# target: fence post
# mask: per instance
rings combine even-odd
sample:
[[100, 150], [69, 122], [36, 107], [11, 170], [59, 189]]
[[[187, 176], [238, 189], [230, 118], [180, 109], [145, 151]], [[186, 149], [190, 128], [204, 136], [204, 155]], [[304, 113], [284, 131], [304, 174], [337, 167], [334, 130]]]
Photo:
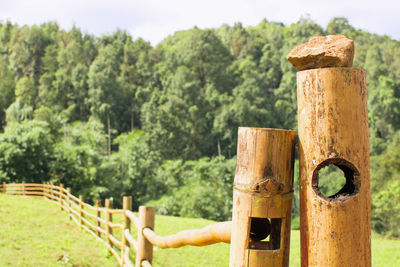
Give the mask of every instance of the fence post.
[[[366, 76], [365, 70], [357, 68], [331, 67], [333, 68], [316, 68], [297, 72], [298, 98], [298, 123], [300, 148], [299, 153], [300, 186], [301, 266], [371, 266], [371, 214], [369, 177], [370, 173], [369, 133], [368, 118]], [[336, 166], [346, 184], [339, 190], [331, 195], [325, 195], [320, 191], [321, 185], [320, 170], [328, 165]]]
[[144, 237], [143, 232], [143, 228], [149, 228], [154, 230], [155, 212], [154, 207], [139, 206], [139, 213], [140, 229], [138, 229], [138, 238], [137, 236], [138, 250], [136, 256], [136, 267], [141, 267], [142, 261], [145, 260], [152, 262], [153, 250], [153, 245]]
[[2, 186], [3, 190], [2, 192], [6, 193], [6, 183], [4, 182], [2, 182]]
[[287, 130], [239, 127], [238, 134], [237, 157], [237, 164], [234, 182], [231, 240], [229, 267], [274, 266], [287, 267], [289, 263], [291, 212], [293, 189], [293, 178], [296, 132]]
[[63, 203], [62, 194], [63, 184], [60, 184], [59, 187], [59, 197], [60, 209], [63, 210]]
[[[99, 206], [100, 208], [100, 200], [96, 200], [95, 204], [96, 208], [96, 214], [97, 218], [101, 218], [101, 212]], [[100, 230], [99, 232], [98, 228], [101, 228], [101, 224], [99, 220], [96, 220], [97, 222], [96, 235], [100, 237], [101, 235]]]
[[128, 250], [130, 245], [128, 241], [125, 237], [125, 230], [129, 230], [130, 232], [130, 220], [126, 214], [127, 209], [128, 210], [131, 211], [132, 209], [132, 197], [130, 196], [126, 196], [124, 197], [123, 198], [123, 207], [124, 225], [122, 233], [122, 242], [123, 244], [121, 250], [121, 258], [123, 265], [125, 262], [125, 251], [127, 246], [128, 248]]
[[71, 217], [71, 213], [70, 208], [71, 210], [70, 199], [70, 193], [71, 191], [69, 186], [67, 189], [67, 196], [66, 198], [68, 213], [69, 220], [73, 219]]
[[106, 214], [105, 212], [106, 230], [106, 239], [111, 248], [112, 247], [112, 243], [109, 237], [111, 234], [112, 236], [112, 229], [109, 225], [109, 222], [112, 222], [112, 213], [109, 212], [109, 209], [112, 209], [113, 203], [112, 199], [106, 199], [105, 202], [105, 208]]
[[46, 199], [46, 187], [45, 182], [42, 182], [42, 188], [43, 198]]
[[83, 221], [82, 219], [84, 215], [83, 212], [84, 207], [83, 204], [83, 196], [81, 195], [79, 195], [79, 201], [80, 199], [79, 208], [80, 206], [79, 213], [79, 226], [82, 227]]
[[22, 189], [22, 196], [25, 196], [25, 185], [24, 184], [26, 183], [22, 182], [22, 187], [21, 185]]
[[54, 195], [53, 186], [53, 182], [50, 182], [50, 190], [51, 200], [54, 201]]

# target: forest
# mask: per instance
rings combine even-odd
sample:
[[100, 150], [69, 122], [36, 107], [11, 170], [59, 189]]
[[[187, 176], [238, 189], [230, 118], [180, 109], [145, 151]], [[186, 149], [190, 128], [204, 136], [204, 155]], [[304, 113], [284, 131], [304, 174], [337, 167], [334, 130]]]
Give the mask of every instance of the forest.
[[[290, 129], [297, 130], [296, 71], [285, 58], [292, 48], [316, 35], [343, 34], [355, 41], [355, 55], [354, 66], [364, 68], [367, 72], [371, 160], [372, 227], [376, 232], [400, 238], [400, 101], [400, 42], [389, 37], [354, 28], [345, 17], [332, 18], [325, 29], [307, 17], [287, 26], [282, 23], [264, 20], [255, 26], [244, 27], [241, 23], [210, 29], [195, 28], [174, 33], [154, 47], [147, 41], [120, 30], [108, 35], [96, 36], [83, 32], [76, 26], [67, 31], [52, 22], [31, 26], [21, 26], [7, 21], [0, 24], [0, 182], [45, 182], [62, 183], [76, 195], [81, 194], [87, 202], [112, 197], [117, 207], [125, 195], [132, 195], [134, 209], [143, 204], [155, 205], [159, 214], [227, 220], [231, 217], [232, 188], [236, 161], [237, 128], [241, 126]], [[293, 227], [298, 227], [299, 216], [298, 195], [298, 167], [295, 173], [295, 200], [293, 204]], [[328, 170], [325, 175], [327, 191], [335, 189], [341, 179], [335, 179], [338, 170]]]

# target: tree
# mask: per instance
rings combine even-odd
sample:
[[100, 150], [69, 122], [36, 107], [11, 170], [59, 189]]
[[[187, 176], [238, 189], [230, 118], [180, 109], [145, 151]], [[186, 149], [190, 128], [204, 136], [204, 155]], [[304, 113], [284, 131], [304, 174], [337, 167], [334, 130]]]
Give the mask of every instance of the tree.
[[7, 122], [16, 121], [14, 122], [22, 121], [26, 119], [31, 119], [35, 108], [35, 106], [37, 91], [33, 81], [26, 77], [22, 77], [24, 78], [19, 79], [16, 85], [15, 94], [15, 102], [11, 104], [8, 108], [6, 112], [6, 118]]
[[63, 183], [66, 187], [70, 187], [73, 193], [83, 195], [89, 201], [93, 201], [97, 199], [103, 199], [109, 196], [110, 177], [103, 171], [102, 166], [106, 153], [106, 147], [107, 137], [104, 131], [103, 125], [97, 121], [92, 120], [86, 123], [77, 121], [71, 125], [66, 125], [63, 130], [63, 134], [61, 140], [54, 145], [54, 160], [52, 161], [51, 168], [49, 172], [51, 179], [54, 183]]
[[156, 198], [163, 192], [162, 186], [154, 177], [154, 173], [160, 163], [156, 154], [151, 151], [149, 151], [143, 138], [144, 132], [137, 130], [127, 134], [122, 134], [115, 139], [115, 143], [119, 145], [119, 151], [114, 153], [113, 154], [111, 159], [102, 169], [106, 169], [113, 174], [109, 186], [111, 193], [115, 197], [117, 205], [121, 205], [122, 196], [132, 196], [133, 202], [132, 204], [134, 209], [137, 209], [139, 205], [143, 205], [148, 200]]
[[355, 28], [350, 25], [348, 19], [344, 17], [336, 17], [332, 19], [331, 19], [328, 24], [326, 28], [326, 33], [329, 34], [335, 35], [337, 34], [341, 34], [345, 35], [350, 38], [354, 38], [351, 36], [355, 33]]
[[53, 150], [54, 138], [50, 133], [47, 122], [37, 121], [25, 121], [21, 123], [16, 122], [12, 122], [7, 125], [3, 134], [0, 135], [0, 171], [4, 182], [26, 182], [41, 183], [50, 179], [49, 174], [53, 157]]
[[400, 99], [395, 96], [395, 86], [394, 81], [384, 76], [380, 76], [377, 87], [370, 90], [369, 103], [369, 118], [371, 125], [372, 141], [371, 139], [372, 149], [372, 153], [381, 153], [383, 148], [375, 145], [381, 143], [376, 141], [380, 139], [389, 139], [400, 127]]

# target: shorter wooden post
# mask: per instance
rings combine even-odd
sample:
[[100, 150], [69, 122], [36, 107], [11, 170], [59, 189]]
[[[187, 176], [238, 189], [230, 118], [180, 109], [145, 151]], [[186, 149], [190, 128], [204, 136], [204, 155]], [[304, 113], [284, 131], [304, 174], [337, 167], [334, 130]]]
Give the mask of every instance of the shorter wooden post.
[[6, 193], [6, 183], [4, 182], [2, 182], [2, 185], [3, 191], [1, 192]]
[[[96, 208], [96, 212], [97, 218], [101, 218], [101, 212], [99, 208], [100, 206], [100, 200], [96, 200], [95, 204]], [[100, 230], [99, 232], [98, 228], [101, 228], [101, 224], [99, 220], [97, 220], [97, 225], [96, 232], [97, 236], [101, 237], [99, 236], [101, 236]]]
[[66, 199], [68, 211], [68, 216], [70, 220], [72, 219], [71, 216], [71, 210], [70, 212], [71, 207], [70, 203], [70, 199], [69, 194], [70, 196], [70, 191], [71, 191], [69, 187], [67, 189], [67, 196], [66, 198], [68, 199]]
[[121, 259], [124, 265], [125, 261], [125, 252], [127, 248], [129, 251], [129, 247], [130, 245], [128, 241], [125, 237], [125, 230], [129, 230], [130, 232], [130, 221], [126, 214], [127, 209], [128, 210], [131, 211], [132, 209], [132, 197], [131, 196], [127, 196], [123, 197], [123, 205], [124, 227], [122, 233], [122, 242], [123, 244], [121, 250]]
[[79, 201], [80, 199], [79, 208], [80, 206], [79, 213], [79, 226], [82, 227], [83, 221], [82, 219], [84, 215], [83, 212], [84, 207], [83, 204], [83, 196], [81, 195], [79, 195]]
[[237, 164], [234, 182], [230, 257], [230, 267], [251, 267], [272, 266], [289, 267], [289, 259], [291, 214], [291, 209], [293, 189], [293, 178], [296, 132], [287, 130], [240, 127], [238, 131]]
[[26, 195], [25, 194], [25, 186], [23, 181], [22, 183], [22, 196]]
[[153, 249], [153, 245], [147, 240], [143, 234], [143, 228], [149, 228], [154, 230], [155, 212], [154, 207], [139, 206], [139, 213], [140, 229], [138, 229], [138, 250], [136, 256], [136, 267], [141, 267], [142, 261], [146, 260], [152, 263]]
[[62, 195], [63, 184], [60, 184], [59, 187], [59, 197], [60, 209], [63, 210], [63, 206]]
[[112, 229], [109, 225], [109, 222], [112, 222], [112, 213], [109, 212], [109, 209], [112, 209], [112, 199], [106, 199], [105, 201], [106, 215], [105, 213], [106, 229], [106, 238], [108, 243], [112, 248], [112, 243], [109, 236], [112, 235]]

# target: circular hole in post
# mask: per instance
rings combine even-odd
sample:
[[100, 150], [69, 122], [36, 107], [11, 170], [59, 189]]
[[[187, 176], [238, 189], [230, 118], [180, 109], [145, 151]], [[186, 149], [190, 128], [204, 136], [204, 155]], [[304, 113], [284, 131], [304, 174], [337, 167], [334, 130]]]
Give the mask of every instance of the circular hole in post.
[[330, 201], [344, 201], [348, 199], [352, 196], [358, 193], [360, 186], [359, 172], [351, 163], [343, 159], [337, 158], [328, 159], [319, 164], [314, 171], [313, 176], [312, 183], [314, 191], [320, 196]]
[[319, 174], [318, 188], [321, 193], [323, 196], [328, 197], [336, 194], [344, 187], [346, 183], [346, 179], [344, 175], [344, 173], [340, 168], [335, 165], [328, 165], [319, 170], [318, 174]]

